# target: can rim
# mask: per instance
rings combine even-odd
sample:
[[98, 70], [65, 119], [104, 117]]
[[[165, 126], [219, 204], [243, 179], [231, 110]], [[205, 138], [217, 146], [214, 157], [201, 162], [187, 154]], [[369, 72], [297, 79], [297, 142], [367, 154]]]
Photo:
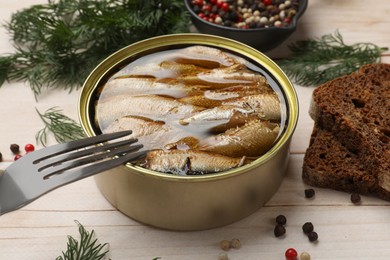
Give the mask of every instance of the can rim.
[[88, 112], [88, 108], [94, 91], [102, 80], [112, 73], [111, 70], [117, 67], [127, 59], [151, 50], [161, 48], [165, 48], [176, 45], [201, 45], [224, 49], [241, 55], [261, 65], [268, 73], [274, 77], [285, 96], [288, 116], [288, 121], [285, 129], [280, 137], [270, 150], [251, 163], [243, 166], [219, 173], [200, 175], [182, 176], [158, 172], [129, 164], [121, 167], [127, 167], [135, 170], [134, 172], [150, 177], [157, 177], [165, 180], [182, 181], [207, 181], [230, 177], [244, 173], [264, 163], [274, 157], [277, 153], [284, 145], [288, 145], [297, 125], [299, 112], [299, 106], [297, 94], [293, 85], [287, 76], [277, 64], [264, 54], [257, 50], [247, 45], [237, 41], [223, 37], [205, 34], [193, 33], [185, 33], [181, 34], [173, 34], [158, 36], [140, 41], [127, 46], [117, 51], [109, 56], [98, 65], [94, 69], [85, 80], [80, 93], [78, 105], [79, 119], [83, 129], [87, 136], [92, 136], [96, 135], [93, 129], [91, 119]]

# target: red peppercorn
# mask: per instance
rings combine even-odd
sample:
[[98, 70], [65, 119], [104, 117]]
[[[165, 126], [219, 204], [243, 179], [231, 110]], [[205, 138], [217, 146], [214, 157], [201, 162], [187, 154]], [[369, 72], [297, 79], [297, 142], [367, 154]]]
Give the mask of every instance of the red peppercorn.
[[198, 16], [203, 19], [205, 18], [205, 14], [203, 13], [199, 13]]
[[14, 158], [14, 162], [15, 161], [22, 157], [22, 155], [20, 154], [16, 154]]
[[263, 0], [263, 3], [266, 5], [272, 5], [272, 0]]
[[286, 250], [285, 254], [286, 260], [297, 260], [298, 255], [297, 251], [293, 248], [290, 248]]
[[26, 144], [24, 150], [25, 148], [26, 153], [33, 152], [35, 149], [34, 145], [30, 144]]
[[210, 0], [210, 2], [209, 0], [210, 4], [215, 5], [217, 4], [217, 0]]
[[222, 10], [227, 12], [228, 11], [230, 10], [230, 5], [228, 3], [224, 2], [223, 2], [221, 6], [221, 8]]
[[207, 11], [211, 12], [212, 8], [212, 6], [210, 5], [206, 5], [208, 4], [204, 5], [203, 4], [202, 11]]
[[202, 6], [203, 4], [203, 0], [194, 0], [193, 3], [194, 5], [198, 5]]

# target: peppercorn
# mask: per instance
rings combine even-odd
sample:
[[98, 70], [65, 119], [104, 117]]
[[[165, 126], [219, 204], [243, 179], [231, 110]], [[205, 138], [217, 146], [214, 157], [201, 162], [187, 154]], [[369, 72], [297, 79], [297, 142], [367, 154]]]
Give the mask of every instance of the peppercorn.
[[286, 260], [296, 260], [298, 255], [297, 251], [293, 248], [290, 248], [286, 250], [285, 254]]
[[14, 158], [14, 162], [15, 161], [21, 158], [23, 156], [20, 154], [16, 154]]
[[272, 0], [263, 0], [262, 2], [266, 5], [272, 5]]
[[282, 225], [281, 224], [277, 224], [276, 226], [275, 224], [274, 233], [275, 237], [279, 237], [283, 236], [286, 232], [286, 228]]
[[308, 234], [314, 230], [314, 225], [310, 222], [306, 222], [302, 227], [303, 232], [306, 234]]
[[304, 190], [305, 196], [306, 198], [310, 198], [314, 197], [315, 193], [315, 190], [311, 188], [310, 189], [306, 189]]
[[11, 152], [14, 154], [18, 154], [20, 153], [20, 149], [19, 145], [15, 144], [11, 144], [10, 147]]
[[359, 204], [361, 202], [361, 198], [359, 194], [357, 193], [353, 193], [351, 194], [351, 198], [350, 198], [352, 203], [357, 204]]
[[[298, 12], [299, 5], [295, 2], [287, 0], [246, 0], [232, 1], [228, 0], [224, 1], [210, 0], [192, 0], [192, 10], [202, 19], [206, 21], [222, 25], [228, 27], [241, 28], [245, 29], [250, 28], [279, 27], [291, 25], [292, 17]], [[265, 18], [270, 22], [265, 25], [263, 20], [261, 25], [254, 17]], [[220, 19], [216, 20], [215, 14], [220, 14]]]
[[222, 250], [226, 251], [230, 249], [230, 241], [226, 240], [223, 240], [220, 242], [220, 246]]
[[199, 14], [202, 10], [202, 8], [198, 5], [194, 5], [193, 7], [193, 11], [197, 14]]
[[286, 217], [283, 215], [278, 215], [276, 218], [276, 223], [281, 225], [285, 225], [287, 221]]
[[310, 254], [306, 252], [302, 252], [300, 255], [300, 260], [310, 260], [311, 258]]
[[228, 260], [228, 256], [226, 252], [221, 252], [220, 254], [219, 252], [218, 260]]
[[314, 242], [318, 240], [318, 234], [315, 232], [313, 231], [308, 234], [309, 241]]
[[241, 247], [241, 243], [239, 239], [235, 238], [233, 238], [230, 242], [230, 247], [236, 249], [242, 248]]
[[1, 151], [0, 154], [0, 162], [3, 161], [3, 157]]
[[35, 149], [34, 145], [30, 144], [26, 144], [24, 148], [26, 152], [26, 153], [33, 152]]

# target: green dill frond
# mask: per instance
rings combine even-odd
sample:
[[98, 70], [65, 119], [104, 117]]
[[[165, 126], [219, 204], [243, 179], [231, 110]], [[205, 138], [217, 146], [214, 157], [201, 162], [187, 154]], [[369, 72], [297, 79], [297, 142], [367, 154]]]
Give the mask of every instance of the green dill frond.
[[47, 4], [35, 5], [17, 12], [12, 15], [11, 19], [5, 26], [12, 38], [16, 53], [0, 57], [0, 84], [5, 81], [16, 80], [29, 82], [32, 90], [37, 97], [45, 88], [60, 87], [70, 91], [81, 86], [87, 76], [98, 63], [117, 50], [137, 41], [155, 36], [188, 31], [189, 16], [185, 10], [183, 0], [146, 0], [142, 1], [134, 0], [49, 0]]
[[56, 107], [54, 107], [47, 110], [42, 114], [36, 108], [36, 110], [45, 126], [35, 135], [36, 142], [46, 146], [49, 133], [52, 134], [58, 143], [62, 143], [83, 138], [85, 134], [81, 126], [75, 121], [62, 113], [62, 110]]
[[72, 237], [73, 236], [68, 236], [67, 250], [62, 252], [62, 256], [58, 256], [55, 260], [99, 260], [106, 259], [107, 253], [108, 255], [109, 250], [107, 249], [108, 245], [107, 243], [101, 244], [98, 241], [95, 237], [95, 233], [93, 229], [90, 233], [85, 229], [83, 225], [76, 221], [79, 227], [80, 240], [79, 241]]
[[350, 45], [345, 44], [340, 33], [337, 31], [333, 34], [329, 34], [325, 35], [320, 38], [301, 41], [288, 45], [292, 55], [286, 59], [281, 60], [279, 64], [289, 77], [295, 82], [303, 86], [318, 85], [338, 77], [349, 74], [355, 71], [365, 64], [380, 62], [381, 54], [388, 49], [379, 47], [371, 43], [358, 43]]

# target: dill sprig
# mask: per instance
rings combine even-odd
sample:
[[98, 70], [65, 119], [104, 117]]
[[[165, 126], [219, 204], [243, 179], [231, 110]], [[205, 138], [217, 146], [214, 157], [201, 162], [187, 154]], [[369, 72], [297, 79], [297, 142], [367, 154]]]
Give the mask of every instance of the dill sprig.
[[65, 252], [62, 252], [62, 256], [58, 256], [55, 260], [100, 260], [105, 259], [109, 251], [107, 248], [109, 243], [100, 244], [95, 237], [95, 233], [93, 229], [90, 233], [85, 229], [83, 225], [76, 221], [79, 227], [80, 241], [78, 241], [74, 238], [72, 236], [68, 236], [67, 248]]
[[374, 44], [370, 43], [359, 43], [348, 45], [344, 43], [342, 35], [337, 31], [333, 34], [328, 34], [316, 39], [310, 39], [296, 42], [288, 46], [292, 53], [291, 56], [278, 62], [287, 75], [295, 82], [303, 86], [318, 85], [338, 77], [349, 74], [359, 69], [362, 65], [379, 62], [381, 57], [381, 53], [389, 49], [387, 48], [381, 48]]
[[44, 128], [39, 131], [38, 132], [35, 137], [36, 138], [36, 142], [46, 146], [48, 137], [50, 133], [54, 135], [55, 140], [59, 143], [62, 143], [83, 138], [85, 134], [81, 126], [74, 120], [63, 114], [62, 110], [56, 107], [52, 107], [44, 112], [45, 113], [40, 113], [37, 108], [36, 110], [44, 124]]
[[154, 36], [188, 31], [189, 18], [182, 0], [57, 0], [59, 1], [49, 0], [47, 4], [34, 5], [13, 14], [10, 21], [4, 26], [12, 37], [16, 53], [0, 56], [0, 85], [7, 81], [15, 80], [28, 82], [36, 97], [46, 88], [59, 87], [70, 91], [79, 87], [93, 68], [102, 60], [110, 54], [134, 42]]

